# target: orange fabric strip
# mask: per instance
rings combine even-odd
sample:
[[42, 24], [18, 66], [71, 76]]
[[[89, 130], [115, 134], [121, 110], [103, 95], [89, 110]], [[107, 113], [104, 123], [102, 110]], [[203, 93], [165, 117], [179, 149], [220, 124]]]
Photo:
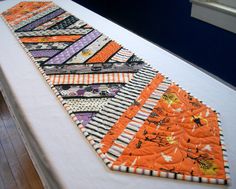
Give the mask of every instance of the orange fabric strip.
[[106, 45], [102, 50], [97, 53], [97, 54], [87, 61], [87, 63], [94, 63], [98, 62], [99, 63], [104, 62], [113, 54], [118, 51], [121, 47], [119, 44], [113, 41], [112, 41]]
[[135, 104], [131, 106], [122, 114], [118, 120], [113, 126], [107, 134], [102, 140], [101, 142], [103, 145], [103, 147], [101, 149], [103, 153], [106, 153], [108, 150], [112, 145], [114, 140], [122, 133], [124, 129], [130, 121], [130, 117], [131, 118], [136, 115], [136, 114], [141, 108], [145, 102], [151, 94], [163, 80], [164, 78], [161, 74], [157, 74], [152, 80], [140, 94], [140, 95], [136, 100], [137, 104]]
[[51, 3], [52, 2], [33, 2], [30, 4], [26, 2], [22, 2], [7, 11], [6, 13], [3, 13], [4, 18], [10, 23], [19, 18], [27, 14]]
[[26, 37], [20, 38], [21, 42], [25, 43], [29, 43], [46, 42], [73, 42], [82, 37], [80, 36], [82, 35], [72, 35], [70, 36], [66, 35], [63, 35], [59, 36], [54, 36], [38, 37]]

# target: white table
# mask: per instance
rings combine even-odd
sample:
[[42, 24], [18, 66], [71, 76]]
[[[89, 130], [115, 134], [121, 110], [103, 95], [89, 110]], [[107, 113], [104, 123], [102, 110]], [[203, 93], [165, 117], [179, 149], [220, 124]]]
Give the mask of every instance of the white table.
[[[169, 179], [124, 173], [110, 171], [97, 155], [68, 115], [47, 84], [37, 69], [30, 60], [2, 20], [0, 22], [0, 67], [1, 71], [0, 75], [1, 87], [7, 102], [18, 123], [18, 127], [23, 137], [33, 161], [46, 187], [51, 188], [87, 188], [120, 189], [133, 188], [138, 189], [145, 188], [166, 189], [173, 188], [177, 189], [188, 188], [197, 189], [224, 188], [225, 186], [187, 182]], [[236, 155], [236, 91], [216, 80], [182, 60], [136, 35], [79, 5], [69, 0], [54, 0], [58, 5], [85, 21], [131, 50], [165, 74], [201, 100], [221, 113], [222, 124], [229, 156], [229, 161], [231, 169], [232, 184], [229, 188], [236, 188], [236, 163], [235, 159]], [[9, 0], [0, 3], [0, 13], [14, 5], [21, 0]]]

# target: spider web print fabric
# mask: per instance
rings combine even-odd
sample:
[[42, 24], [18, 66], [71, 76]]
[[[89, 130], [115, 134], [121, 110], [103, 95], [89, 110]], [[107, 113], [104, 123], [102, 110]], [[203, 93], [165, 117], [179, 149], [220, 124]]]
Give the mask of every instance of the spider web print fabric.
[[25, 50], [44, 77], [68, 113], [101, 158], [110, 169], [119, 171], [191, 181], [220, 184], [228, 184], [230, 179], [227, 157], [220, 120], [217, 112], [197, 99], [164, 76], [130, 51], [81, 20], [77, 18], [51, 2], [37, 2], [22, 2], [2, 13], [1, 17], [10, 28]]

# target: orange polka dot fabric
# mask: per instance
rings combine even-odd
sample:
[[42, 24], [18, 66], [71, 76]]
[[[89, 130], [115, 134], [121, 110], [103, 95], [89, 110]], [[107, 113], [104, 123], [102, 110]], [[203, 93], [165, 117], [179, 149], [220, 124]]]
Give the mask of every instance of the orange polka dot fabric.
[[1, 17], [7, 24], [51, 88], [75, 123], [110, 170], [132, 173], [190, 181], [217, 184], [228, 184], [230, 180], [229, 169], [221, 124], [218, 113], [184, 90], [123, 46], [106, 36], [83, 21], [77, 18], [51, 2], [22, 2], [2, 13]]

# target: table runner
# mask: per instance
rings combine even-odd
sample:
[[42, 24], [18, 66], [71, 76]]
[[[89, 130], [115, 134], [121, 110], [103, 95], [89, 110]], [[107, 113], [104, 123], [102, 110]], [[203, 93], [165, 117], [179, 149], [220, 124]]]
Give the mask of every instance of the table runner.
[[194, 181], [227, 184], [229, 180], [229, 175], [226, 151], [223, 140], [223, 136], [218, 115], [213, 109], [205, 105], [165, 77], [131, 52], [84, 22], [70, 14], [51, 2], [22, 2], [2, 14], [3, 18], [14, 33], [26, 51], [45, 78], [74, 121], [109, 168], [120, 171]]

